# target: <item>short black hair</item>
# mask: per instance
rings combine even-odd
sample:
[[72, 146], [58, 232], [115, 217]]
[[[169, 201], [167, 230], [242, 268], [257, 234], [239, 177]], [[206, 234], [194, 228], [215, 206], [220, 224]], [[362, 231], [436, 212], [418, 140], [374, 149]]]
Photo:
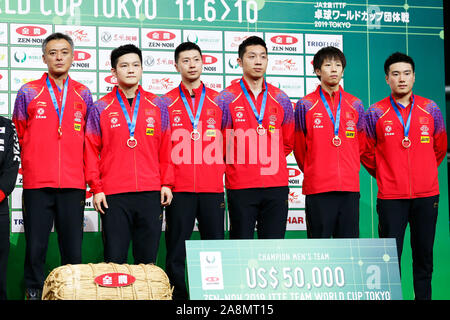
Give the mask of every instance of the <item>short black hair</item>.
[[[339, 48], [331, 46], [321, 48], [314, 56], [313, 59], [313, 67], [315, 72], [317, 69], [321, 69], [321, 67], [323, 63], [326, 59], [333, 60], [339, 60], [341, 63], [344, 70], [346, 66], [346, 59], [344, 54]], [[316, 76], [320, 79], [319, 75]]]
[[202, 52], [199, 46], [195, 43], [188, 41], [186, 42], [184, 42], [177, 46], [177, 47], [174, 54], [175, 62], [176, 63], [178, 62], [179, 54], [184, 51], [195, 50], [199, 51], [200, 55], [201, 56], [202, 56]]
[[122, 56], [129, 53], [134, 53], [138, 55], [141, 63], [142, 65], [142, 51], [137, 47], [133, 44], [128, 44], [117, 47], [111, 53], [110, 60], [111, 58], [111, 67], [115, 69], [117, 65], [118, 59]]
[[49, 42], [53, 40], [58, 40], [63, 39], [67, 41], [70, 45], [72, 49], [72, 53], [74, 50], [74, 44], [72, 38], [68, 35], [67, 35], [63, 33], [58, 32], [50, 34], [43, 42], [42, 45], [42, 50], [43, 54], [45, 54], [45, 50], [48, 43]]
[[249, 46], [256, 45], [260, 45], [264, 47], [267, 54], [267, 47], [265, 41], [261, 38], [257, 36], [250, 36], [242, 42], [239, 46], [238, 51], [238, 55], [240, 59], [242, 59], [247, 47]]
[[403, 53], [399, 52], [394, 52], [396, 53], [391, 54], [386, 60], [384, 64], [384, 70], [386, 75], [390, 74], [389, 73], [390, 66], [395, 63], [401, 62], [408, 63], [412, 66], [412, 71], [415, 72], [415, 64], [412, 58], [409, 56]]

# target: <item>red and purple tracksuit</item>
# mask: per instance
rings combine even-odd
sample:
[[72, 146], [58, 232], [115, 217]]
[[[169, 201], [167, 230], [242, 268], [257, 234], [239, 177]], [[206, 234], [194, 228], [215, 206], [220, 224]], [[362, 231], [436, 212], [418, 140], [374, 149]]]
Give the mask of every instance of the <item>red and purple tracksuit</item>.
[[[199, 120], [198, 128], [200, 135], [200, 139], [193, 141], [191, 137], [193, 126], [180, 94], [178, 86], [160, 98], [162, 102], [168, 110], [173, 140], [172, 152], [175, 171], [175, 180], [173, 192], [208, 192], [221, 193], [224, 191], [223, 184], [223, 177], [225, 166], [223, 159], [222, 124], [222, 120], [223, 110], [213, 101], [219, 93], [209, 88], [206, 88], [204, 100]], [[195, 97], [195, 105], [193, 105], [193, 101], [189, 92], [182, 82], [180, 85], [193, 114], [196, 115], [203, 89], [204, 84], [193, 90]], [[212, 154], [211, 149], [221, 152], [218, 154]]]
[[[251, 139], [259, 136], [256, 132], [258, 125], [256, 118], [241, 88], [239, 80], [221, 92], [215, 101], [224, 109], [224, 128], [234, 130], [234, 137], [225, 136], [227, 148], [226, 153], [226, 189], [235, 189], [288, 186], [288, 174], [286, 156], [292, 151], [294, 142], [294, 130], [295, 126], [293, 114], [293, 106], [288, 96], [281, 90], [268, 83], [268, 91], [267, 102], [262, 125], [266, 131], [264, 139]], [[265, 85], [257, 98], [253, 95], [244, 78], [241, 78], [258, 112], [260, 112]], [[246, 135], [244, 144], [240, 136]], [[279, 152], [276, 154], [272, 154], [273, 149]], [[272, 173], [271, 166], [277, 170]]]
[[335, 119], [340, 97], [342, 93], [339, 135], [342, 143], [337, 147], [331, 143], [334, 136], [334, 126], [321, 99], [320, 93], [321, 85], [316, 90], [298, 101], [295, 110], [296, 133], [294, 153], [298, 166], [304, 174], [302, 192], [306, 195], [334, 191], [342, 191], [359, 192], [359, 181], [360, 155], [363, 151], [365, 143], [364, 119], [364, 109], [361, 100], [344, 91], [341, 87], [330, 96], [326, 91], [322, 90]]
[[[51, 96], [46, 84], [47, 72], [41, 78], [23, 85], [18, 92], [16, 99], [12, 118], [17, 130], [21, 151], [21, 162], [23, 173], [23, 189], [31, 189], [48, 187], [55, 188], [70, 188], [85, 189], [86, 185], [84, 173], [83, 153], [86, 118], [92, 106], [92, 97], [88, 88], [82, 84], [73, 80], [69, 76], [67, 98], [61, 126], [62, 135], [58, 135], [59, 119], [54, 107]], [[49, 79], [57, 100], [61, 101], [63, 95], [50, 77]]]
[[130, 137], [127, 122], [116, 95], [118, 90], [131, 118], [135, 107], [136, 97], [131, 107], [122, 91], [116, 86], [113, 91], [96, 101], [87, 121], [85, 154], [86, 174], [86, 179], [94, 194], [103, 192], [107, 195], [128, 192], [151, 191], [159, 191], [163, 185], [173, 186], [174, 177], [173, 168], [171, 164], [171, 134], [168, 113], [166, 108], [160, 107], [157, 95], [144, 91], [140, 85], [138, 91], [140, 95], [140, 103], [134, 137], [137, 141], [137, 145], [134, 149], [127, 146], [127, 141]]
[[[407, 199], [432, 196], [439, 194], [438, 173], [438, 166], [446, 155], [447, 143], [447, 135], [442, 114], [435, 102], [414, 94], [414, 106], [411, 116], [409, 138], [412, 144], [409, 148], [404, 148], [401, 143], [404, 138], [404, 128], [399, 120], [389, 97], [387, 97], [371, 106], [366, 113], [366, 125], [368, 148], [364, 163], [370, 174], [376, 178], [378, 186], [378, 199]], [[412, 103], [405, 107], [398, 104], [401, 115], [406, 123]]]

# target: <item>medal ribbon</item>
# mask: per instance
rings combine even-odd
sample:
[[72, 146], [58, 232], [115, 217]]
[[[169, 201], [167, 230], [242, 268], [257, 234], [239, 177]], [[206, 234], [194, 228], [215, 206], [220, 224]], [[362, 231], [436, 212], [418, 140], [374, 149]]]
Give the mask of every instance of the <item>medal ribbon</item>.
[[399, 120], [403, 126], [404, 130], [404, 134], [405, 138], [408, 137], [410, 129], [410, 125], [413, 107], [414, 107], [415, 99], [414, 94], [412, 97], [412, 103], [411, 108], [407, 119], [406, 126], [405, 124], [402, 116], [395, 101], [392, 97], [392, 94], [390, 97], [390, 101], [392, 106], [396, 113]]
[[322, 88], [320, 88], [320, 93], [321, 99], [334, 126], [334, 135], [338, 137], [340, 122], [341, 106], [342, 94], [340, 91], [339, 102], [336, 113], [336, 120], [335, 120], [330, 107], [323, 93]]
[[68, 87], [69, 78], [68, 76], [65, 82], [64, 81], [63, 90], [63, 96], [61, 108], [61, 113], [60, 111], [58, 102], [52, 86], [48, 76], [47, 77], [46, 82], [48, 90], [49, 90], [52, 101], [57, 114], [59, 119], [59, 128], [61, 128], [64, 111], [67, 97]]
[[185, 94], [184, 94], [180, 83], [179, 87], [180, 95], [190, 119], [192, 125], [194, 130], [196, 131], [198, 126], [199, 120], [203, 105], [206, 93], [205, 85], [203, 85], [203, 87], [201, 97], [198, 106], [195, 118], [187, 100]]
[[268, 89], [266, 81], [264, 79], [265, 89], [263, 99], [262, 101], [260, 113], [258, 114], [257, 110], [244, 84], [242, 78], [240, 81], [240, 85], [244, 94], [252, 109], [258, 123], [261, 127], [266, 107]]
[[116, 88], [116, 95], [121, 107], [126, 119], [128, 127], [130, 133], [130, 137], [134, 137], [134, 135], [136, 124], [138, 113], [140, 101], [140, 91], [138, 91], [136, 98], [132, 122], [131, 120], [128, 113], [123, 100], [119, 92], [119, 88]]

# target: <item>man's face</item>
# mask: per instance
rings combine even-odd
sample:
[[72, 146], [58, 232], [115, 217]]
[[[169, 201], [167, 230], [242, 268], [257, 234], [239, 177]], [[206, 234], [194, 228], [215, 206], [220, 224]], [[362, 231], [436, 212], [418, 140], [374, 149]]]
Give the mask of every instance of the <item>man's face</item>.
[[45, 48], [45, 51], [42, 57], [43, 58], [43, 62], [47, 65], [49, 74], [57, 76], [60, 76], [68, 73], [71, 66], [74, 58], [73, 53], [73, 49], [67, 40], [63, 39], [56, 39], [48, 42]]
[[342, 78], [344, 70], [343, 67], [342, 62], [333, 58], [332, 59], [326, 58], [323, 62], [320, 68], [315, 70], [315, 73], [321, 78], [321, 83], [326, 85], [330, 87], [333, 87], [339, 84]]
[[196, 80], [200, 78], [202, 71], [203, 65], [202, 56], [198, 50], [192, 49], [194, 50], [188, 50], [180, 52], [177, 62], [175, 64], [176, 69], [180, 74], [183, 80], [186, 80], [191, 82]]
[[409, 94], [412, 90], [415, 80], [415, 74], [413, 71], [411, 64], [404, 62], [399, 62], [390, 65], [388, 75], [386, 75], [386, 83], [390, 86], [392, 93], [396, 96], [403, 96]]
[[116, 67], [111, 69], [113, 76], [115, 76], [120, 86], [132, 87], [139, 83], [141, 79], [143, 71], [142, 65], [138, 54], [134, 53], [128, 53], [119, 57], [117, 63]]
[[238, 64], [242, 67], [244, 75], [252, 79], [258, 79], [264, 77], [267, 68], [268, 62], [268, 58], [266, 50], [262, 45], [251, 45], [247, 46], [242, 58], [238, 58]]

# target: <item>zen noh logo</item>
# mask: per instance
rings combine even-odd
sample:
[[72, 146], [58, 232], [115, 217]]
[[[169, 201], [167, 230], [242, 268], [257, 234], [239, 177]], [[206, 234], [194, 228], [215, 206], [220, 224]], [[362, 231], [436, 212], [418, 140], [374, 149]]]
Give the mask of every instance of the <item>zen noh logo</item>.
[[34, 36], [32, 37], [38, 36], [42, 36], [46, 34], [47, 32], [44, 28], [36, 26], [23, 26], [18, 28], [17, 27], [16, 32], [19, 34], [25, 36]]
[[104, 79], [106, 82], [114, 85], [118, 83], [117, 80], [117, 78], [111, 75], [109, 76], [108, 76]]
[[168, 31], [151, 31], [153, 32], [149, 32], [147, 35], [148, 38], [156, 41], [168, 41], [172, 40], [177, 36], [173, 33]]
[[271, 37], [270, 41], [271, 40], [274, 43], [280, 45], [292, 45], [298, 42], [298, 39], [295, 37], [288, 35], [278, 35]]
[[295, 168], [288, 168], [289, 178], [291, 178], [299, 176], [301, 173], [301, 171]]
[[203, 64], [206, 64], [207, 65], [216, 63], [218, 60], [216, 57], [209, 55], [203, 55]]
[[74, 53], [74, 61], [83, 61], [87, 60], [91, 58], [91, 55], [88, 53], [83, 51], [75, 50]]
[[137, 279], [133, 276], [128, 274], [122, 273], [108, 273], [95, 277], [94, 282], [100, 286], [105, 287], [112, 287], [112, 288], [132, 285], [136, 280]]

